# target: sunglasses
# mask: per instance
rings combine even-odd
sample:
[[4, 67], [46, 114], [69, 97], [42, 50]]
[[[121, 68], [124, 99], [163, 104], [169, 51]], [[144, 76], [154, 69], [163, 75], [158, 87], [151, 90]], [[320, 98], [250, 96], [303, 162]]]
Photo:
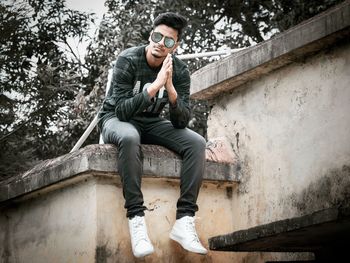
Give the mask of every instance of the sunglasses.
[[159, 43], [163, 38], [164, 36], [164, 46], [167, 48], [171, 48], [175, 46], [176, 41], [172, 38], [165, 36], [159, 32], [152, 32], [151, 36], [151, 40], [156, 43]]

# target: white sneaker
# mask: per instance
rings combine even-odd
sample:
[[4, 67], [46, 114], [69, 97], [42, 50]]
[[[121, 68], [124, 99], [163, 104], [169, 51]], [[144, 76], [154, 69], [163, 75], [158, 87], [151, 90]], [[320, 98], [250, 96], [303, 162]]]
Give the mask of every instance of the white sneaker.
[[169, 236], [173, 240], [177, 242], [185, 249], [189, 251], [201, 254], [207, 254], [208, 251], [204, 248], [199, 239], [195, 228], [194, 217], [189, 216], [185, 216], [177, 220], [176, 221]]
[[138, 216], [136, 216], [131, 219], [129, 219], [129, 229], [131, 240], [132, 249], [134, 256], [138, 258], [146, 256], [154, 252], [154, 248], [148, 236], [146, 223], [144, 217]]

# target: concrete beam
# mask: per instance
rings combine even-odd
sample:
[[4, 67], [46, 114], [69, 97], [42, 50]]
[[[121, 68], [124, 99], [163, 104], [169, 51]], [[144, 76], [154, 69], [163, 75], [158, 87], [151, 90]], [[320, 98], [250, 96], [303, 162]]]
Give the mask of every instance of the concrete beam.
[[347, 249], [343, 250], [348, 243], [350, 231], [350, 206], [344, 207], [335, 207], [322, 210], [313, 213], [298, 217], [281, 220], [267, 224], [258, 226], [224, 235], [216, 236], [209, 239], [209, 245], [211, 250], [226, 251], [247, 252], [314, 252], [318, 261], [334, 259], [332, 260], [323, 262], [337, 262], [340, 253], [347, 254]]
[[[104, 144], [106, 145], [90, 145], [75, 152], [64, 155], [54, 159], [44, 161], [33, 168], [21, 176], [13, 178], [10, 182], [4, 182], [0, 183], [0, 203], [50, 186], [60, 184], [63, 188], [63, 182], [69, 179], [84, 180], [84, 174], [91, 173], [103, 175], [114, 175], [118, 173], [117, 160], [117, 148], [112, 145]], [[240, 170], [240, 165], [228, 148], [225, 148], [225, 144], [221, 141], [210, 143], [207, 149], [207, 154], [206, 170], [204, 176], [205, 181], [220, 183], [230, 183], [239, 182]], [[152, 145], [142, 145], [142, 150], [144, 157], [143, 164], [144, 176], [152, 178], [177, 179], [180, 177], [181, 164], [182, 160], [179, 156], [164, 147]]]
[[286, 31], [269, 40], [263, 42], [259, 44], [236, 53], [222, 60], [210, 64], [193, 73], [191, 77], [191, 98], [196, 99], [209, 100], [214, 98], [224, 92], [228, 92], [241, 85], [251, 80], [256, 79], [263, 75], [290, 63], [297, 61], [308, 55], [323, 49], [341, 40], [349, 41], [350, 32], [350, 0], [345, 2]]

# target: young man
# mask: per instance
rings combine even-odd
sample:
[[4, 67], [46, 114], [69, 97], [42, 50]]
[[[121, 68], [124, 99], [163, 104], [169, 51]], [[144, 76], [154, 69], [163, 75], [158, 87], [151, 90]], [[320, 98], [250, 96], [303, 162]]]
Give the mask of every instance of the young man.
[[[198, 208], [196, 204], [197, 198], [201, 184], [205, 161], [205, 140], [199, 135], [186, 127], [190, 118], [189, 96], [190, 88], [190, 76], [186, 65], [172, 54], [178, 47], [182, 32], [187, 23], [183, 16], [169, 12], [158, 16], [154, 22], [148, 45], [126, 49], [120, 54], [115, 65], [110, 89], [99, 115], [99, 122], [104, 142], [115, 144], [118, 148], [118, 168], [122, 182], [131, 239], [132, 251], [137, 258], [153, 253], [154, 249], [148, 236], [144, 215], [143, 195], [141, 191], [142, 161], [140, 149], [140, 143], [162, 145], [179, 154], [183, 159], [181, 175], [180, 194], [177, 204], [176, 221], [170, 234], [170, 238], [178, 242], [187, 250], [205, 255], [208, 251], [203, 247], [198, 238], [194, 223], [194, 216]], [[170, 122], [158, 116], [163, 108], [169, 102]]]

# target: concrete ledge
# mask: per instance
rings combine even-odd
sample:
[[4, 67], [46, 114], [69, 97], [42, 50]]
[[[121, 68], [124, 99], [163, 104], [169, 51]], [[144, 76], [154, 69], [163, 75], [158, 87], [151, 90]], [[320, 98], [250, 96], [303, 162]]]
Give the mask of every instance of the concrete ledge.
[[192, 99], [212, 99], [224, 92], [228, 92], [241, 85], [262, 75], [295, 61], [297, 61], [309, 54], [316, 52], [344, 39], [349, 39], [350, 33], [350, 0], [343, 3], [284, 32], [269, 40], [265, 41], [260, 44], [238, 52], [224, 59], [206, 66], [197, 71], [191, 75], [192, 86], [191, 95]]
[[[120, 263], [141, 262], [166, 262], [181, 263], [185, 262], [198, 263], [203, 262], [203, 256], [193, 253], [189, 253], [168, 237], [176, 217], [176, 205], [180, 194], [179, 183], [178, 179], [144, 178], [142, 185], [144, 204], [147, 208], [145, 215], [150, 237], [155, 247], [155, 253], [142, 260], [135, 259], [132, 254], [122, 187], [118, 176], [113, 173], [107, 174], [102, 174], [94, 172], [87, 172], [74, 177], [14, 199], [0, 203], [0, 262], [11, 262], [22, 263], [73, 262], [96, 263], [116, 262]], [[207, 247], [208, 238], [219, 232], [229, 232], [232, 228], [232, 185], [223, 184], [203, 183], [197, 202], [199, 210], [196, 214], [196, 228], [203, 244]], [[204, 258], [214, 262], [235, 262], [231, 253], [225, 253], [210, 251]], [[220, 224], [216, 223], [218, 215], [220, 215]]]
[[[24, 174], [15, 178], [11, 181], [0, 184], [0, 203], [35, 191], [81, 175], [83, 181], [83, 174], [94, 172], [100, 174], [113, 175], [118, 173], [117, 160], [117, 148], [112, 145], [105, 145], [90, 145], [75, 152], [42, 162]], [[221, 183], [233, 183], [239, 181], [240, 167], [239, 163], [231, 152], [222, 141], [217, 141], [209, 144], [206, 153], [207, 157], [206, 168], [204, 179], [206, 181]], [[179, 156], [164, 147], [152, 145], [142, 145], [142, 150], [144, 158], [143, 162], [144, 176], [154, 178], [154, 177], [170, 179], [173, 178], [179, 178], [181, 167], [181, 160]]]
[[[317, 260], [334, 259], [340, 253], [349, 239], [350, 229], [350, 206], [343, 207], [335, 207], [319, 211], [303, 216], [278, 221], [244, 230], [238, 231], [225, 235], [213, 237], [209, 239], [209, 245], [211, 250], [227, 251], [252, 252], [262, 251], [265, 252], [315, 252]], [[348, 253], [344, 249], [343, 253]]]

